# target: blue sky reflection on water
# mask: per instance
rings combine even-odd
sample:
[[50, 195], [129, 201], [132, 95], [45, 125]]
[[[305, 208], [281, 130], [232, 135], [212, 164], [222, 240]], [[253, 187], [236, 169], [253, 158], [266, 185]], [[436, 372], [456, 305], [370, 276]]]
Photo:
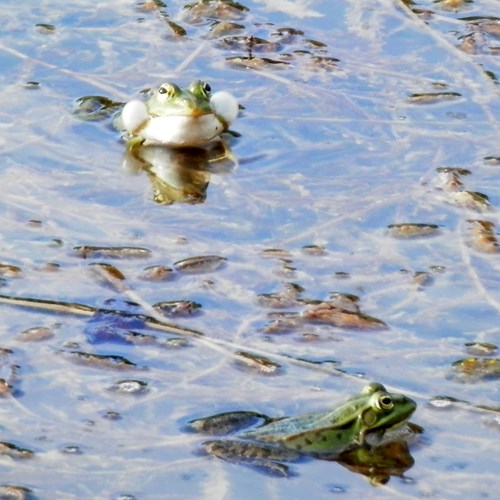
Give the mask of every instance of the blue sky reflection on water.
[[[498, 253], [483, 253], [470, 229], [470, 219], [486, 220], [498, 227], [498, 165], [484, 157], [498, 156], [498, 87], [484, 69], [496, 73], [495, 40], [485, 25], [472, 24], [463, 17], [495, 15], [488, 0], [465, 5], [462, 12], [451, 12], [424, 0], [417, 7], [435, 10], [427, 19], [397, 3], [380, 0], [361, 10], [358, 2], [248, 2], [249, 11], [240, 15], [241, 33], [276, 41], [278, 28], [288, 27], [305, 32], [255, 50], [252, 56], [275, 60], [256, 70], [233, 66], [226, 58], [248, 56], [246, 45], [228, 47], [208, 35], [215, 19], [194, 21], [180, 1], [168, 2], [167, 19], [186, 29], [187, 37], [175, 37], [155, 3], [119, 2], [113, 6], [78, 0], [71, 2], [4, 3], [5, 27], [0, 38], [0, 115], [2, 254], [3, 274], [1, 294], [80, 303], [102, 308], [110, 298], [141, 299], [145, 305], [170, 300], [193, 300], [202, 304], [201, 314], [170, 319], [220, 342], [216, 344], [188, 339], [188, 347], [172, 348], [171, 335], [137, 326], [138, 333], [157, 336], [150, 344], [87, 343], [87, 318], [32, 311], [4, 305], [0, 347], [13, 350], [2, 358], [2, 377], [8, 377], [11, 365], [20, 365], [14, 396], [2, 400], [3, 440], [35, 450], [33, 461], [0, 456], [0, 467], [9, 483], [32, 488], [37, 498], [118, 498], [121, 493], [148, 498], [170, 498], [234, 498], [311, 495], [324, 499], [339, 488], [350, 497], [489, 495], [498, 489], [498, 459], [484, 454], [498, 435], [498, 383], [493, 379], [475, 380], [453, 376], [451, 363], [470, 356], [466, 342], [499, 343]], [[324, 409], [359, 391], [365, 380], [377, 380], [419, 402], [414, 421], [426, 429], [420, 442], [410, 447], [416, 464], [405, 473], [409, 480], [393, 477], [387, 486], [375, 488], [365, 478], [333, 462], [310, 460], [292, 466], [299, 476], [286, 480], [275, 479], [195, 453], [203, 438], [181, 431], [186, 420], [233, 409], [256, 410], [276, 417]], [[181, 171], [193, 182], [207, 182], [204, 203], [160, 205], [152, 200], [158, 185], [151, 173], [127, 165], [119, 135], [109, 120], [81, 121], [72, 114], [81, 96], [98, 95], [122, 102], [167, 79], [186, 84], [197, 78], [207, 79], [214, 89], [232, 90], [245, 107], [233, 128], [241, 135], [229, 141], [239, 166], [213, 164], [197, 172]], [[309, 323], [282, 334], [266, 332], [270, 312], [305, 310], [299, 301], [280, 309], [263, 306], [258, 294], [282, 292], [290, 282], [302, 286], [302, 299], [328, 301], [332, 292], [356, 294], [362, 312], [384, 320], [389, 330], [361, 331]], [[221, 255], [228, 259], [217, 271], [190, 274], [174, 271], [169, 280], [154, 282], [144, 279], [146, 267], [173, 264], [194, 255]], [[71, 350], [125, 356], [140, 368], [118, 371], [72, 363]], [[77, 245], [132, 246], [151, 250], [147, 258], [111, 259], [102, 256], [83, 259], [73, 250]], [[283, 365], [274, 376], [243, 367], [229, 354], [235, 350], [258, 351]], [[438, 224], [436, 236], [411, 239], [390, 237], [388, 225], [405, 222]], [[126, 278], [121, 292], [96, 277], [90, 265], [103, 262], [115, 266]], [[122, 379], [141, 379], [149, 389], [138, 397], [109, 390]], [[50, 328], [52, 336], [37, 343], [22, 341], [19, 333], [40, 326]], [[449, 26], [476, 39], [475, 53], [465, 52]], [[450, 93], [436, 104], [410, 102], [410, 94]], [[431, 403], [439, 394], [471, 402], [440, 407]], [[463, 196], [474, 191], [488, 195], [490, 207]], [[470, 175], [439, 174], [441, 167], [467, 168]], [[296, 359], [329, 360], [330, 364], [302, 366]], [[305, 244], [325, 247], [321, 255], [306, 253]], [[79, 446], [80, 454], [66, 454], [69, 445]], [[331, 361], [340, 362], [341, 376], [332, 369]], [[25, 88], [28, 81], [40, 82], [40, 88]], [[35, 25], [54, 24], [54, 32]]]

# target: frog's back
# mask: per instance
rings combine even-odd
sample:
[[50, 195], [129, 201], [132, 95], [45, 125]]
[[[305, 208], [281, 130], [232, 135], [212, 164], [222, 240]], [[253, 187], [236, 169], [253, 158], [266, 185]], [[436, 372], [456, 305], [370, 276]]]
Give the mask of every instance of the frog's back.
[[266, 442], [284, 443], [294, 437], [307, 432], [318, 431], [336, 426], [338, 422], [339, 418], [337, 410], [332, 412], [312, 413], [300, 416], [288, 417], [272, 422], [256, 429], [244, 432], [241, 436], [244, 439], [249, 439]]

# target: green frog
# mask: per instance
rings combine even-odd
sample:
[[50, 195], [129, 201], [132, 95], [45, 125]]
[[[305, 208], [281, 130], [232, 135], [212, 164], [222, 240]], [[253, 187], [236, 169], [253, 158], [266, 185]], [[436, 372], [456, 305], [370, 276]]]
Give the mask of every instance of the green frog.
[[127, 103], [122, 110], [120, 128], [124, 129], [130, 137], [128, 146], [145, 143], [176, 147], [195, 147], [205, 145], [227, 130], [237, 117], [239, 110], [238, 102], [232, 94], [222, 91], [212, 94], [210, 84], [197, 79], [186, 88], [182, 88], [171, 82], [164, 83], [158, 88], [151, 90], [147, 102], [135, 99]]
[[[264, 418], [264, 423], [255, 429], [244, 431], [236, 434], [236, 439], [221, 439], [204, 442], [204, 447], [207, 452], [223, 459], [257, 466], [284, 476], [288, 468], [282, 464], [277, 465], [276, 460], [293, 461], [301, 455], [307, 455], [330, 460], [335, 459], [343, 453], [358, 447], [376, 447], [391, 441], [404, 439], [403, 428], [416, 408], [416, 402], [402, 394], [390, 393], [381, 383], [370, 383], [359, 393], [330, 411], [273, 419], [251, 412], [231, 412], [189, 422], [188, 427], [193, 430], [220, 434], [218, 427], [221, 422], [231, 421], [239, 424], [243, 419], [243, 413], [247, 413], [250, 418]], [[223, 415], [228, 418], [222, 419]]]

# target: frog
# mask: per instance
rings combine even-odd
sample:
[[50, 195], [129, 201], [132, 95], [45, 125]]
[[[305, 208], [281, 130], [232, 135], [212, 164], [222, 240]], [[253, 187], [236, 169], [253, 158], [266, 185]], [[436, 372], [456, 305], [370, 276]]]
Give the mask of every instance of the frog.
[[219, 91], [212, 94], [211, 85], [201, 80], [195, 80], [185, 89], [172, 82], [165, 82], [157, 88], [151, 89], [147, 101], [133, 99], [125, 104], [121, 113], [118, 124], [128, 135], [129, 150], [138, 145], [150, 144], [161, 145], [175, 148], [192, 147], [199, 147], [209, 143], [229, 128], [236, 118], [239, 112], [239, 106], [235, 97], [227, 91]]
[[[364, 447], [369, 449], [403, 439], [406, 432], [402, 430], [417, 407], [415, 401], [402, 394], [388, 392], [384, 386], [377, 382], [371, 382], [358, 393], [329, 411], [273, 419], [253, 412], [246, 412], [252, 420], [259, 419], [263, 420], [259, 426], [253, 429], [238, 431], [232, 437], [207, 441], [202, 444], [205, 452], [222, 459], [254, 466], [274, 475], [288, 475], [288, 467], [278, 461], [294, 461], [303, 455], [328, 460], [336, 460], [344, 453], [354, 449]], [[228, 413], [190, 421], [187, 426], [192, 430], [219, 433], [217, 427], [219, 422], [233, 421], [240, 423], [243, 419], [242, 412], [228, 412]]]

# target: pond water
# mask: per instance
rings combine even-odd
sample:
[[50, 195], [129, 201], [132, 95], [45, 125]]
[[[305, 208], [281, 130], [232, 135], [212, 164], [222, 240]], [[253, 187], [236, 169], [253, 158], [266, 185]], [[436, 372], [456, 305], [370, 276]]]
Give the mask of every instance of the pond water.
[[[497, 241], [500, 155], [499, 92], [500, 13], [497, 0], [422, 2], [375, 0], [362, 7], [358, 1], [286, 0], [162, 2], [157, 0], [105, 2], [3, 1], [4, 26], [0, 38], [0, 115], [1, 303], [0, 358], [3, 397], [0, 401], [2, 498], [275, 498], [482, 497], [494, 497], [500, 488], [498, 444], [500, 434], [499, 365], [500, 260]], [[328, 410], [372, 380], [413, 398], [419, 406], [411, 420], [425, 430], [409, 448], [415, 465], [381, 485], [332, 461], [310, 459], [292, 465], [293, 477], [278, 478], [198, 453], [203, 437], [183, 431], [188, 420], [230, 410], [253, 410], [273, 417]], [[124, 102], [167, 80], [185, 85], [200, 78], [235, 95], [243, 107], [226, 140], [227, 158], [160, 152], [153, 160], [131, 158], [112, 122], [114, 107], [99, 109], [97, 103]], [[355, 312], [347, 323], [329, 315], [318, 322], [306, 319], [314, 307], [323, 301]], [[167, 302], [167, 327], [137, 314], [158, 318], [159, 302]], [[380, 319], [388, 328], [372, 328], [365, 316]]]

